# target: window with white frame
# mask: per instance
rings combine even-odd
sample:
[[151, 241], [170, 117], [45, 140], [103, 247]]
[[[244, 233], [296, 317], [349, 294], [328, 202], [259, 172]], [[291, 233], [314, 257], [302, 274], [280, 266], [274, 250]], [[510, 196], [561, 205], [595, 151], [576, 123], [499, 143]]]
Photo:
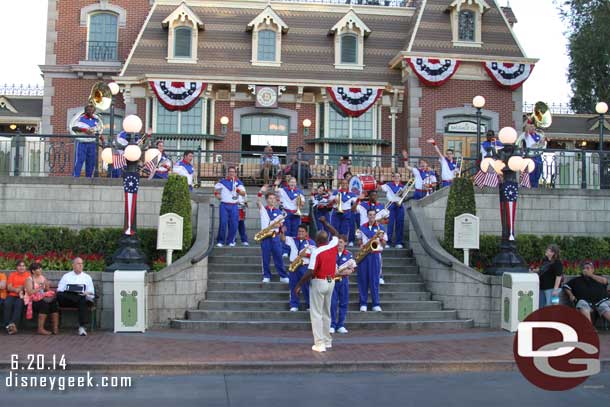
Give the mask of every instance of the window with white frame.
[[459, 47], [482, 47], [481, 33], [482, 19], [483, 15], [490, 7], [485, 0], [454, 0], [449, 6], [450, 18], [452, 30], [452, 41], [454, 46]]
[[362, 70], [364, 67], [364, 38], [372, 32], [353, 10], [350, 10], [331, 30], [335, 37], [334, 41], [335, 51], [335, 69], [353, 69]]
[[113, 61], [118, 61], [118, 15], [110, 12], [97, 12], [89, 14], [87, 49], [87, 61], [100, 61], [104, 62]]
[[204, 30], [204, 25], [200, 18], [184, 3], [183, 3], [166, 18], [162, 21], [162, 26], [168, 29], [168, 51], [167, 60], [171, 63], [197, 63], [198, 59], [197, 54], [198, 40], [199, 30]]
[[[206, 110], [206, 100], [200, 99], [192, 108], [187, 111], [170, 111], [157, 102], [156, 105], [156, 119], [155, 134], [162, 135], [202, 135], [205, 121], [204, 113]], [[195, 139], [186, 140], [178, 138], [166, 137], [164, 140], [166, 149], [178, 149], [182, 150], [195, 149], [202, 145], [200, 141]]]
[[[335, 109], [328, 105], [327, 114], [328, 118], [326, 138], [331, 139], [326, 145], [325, 150], [331, 155], [329, 160], [333, 161], [338, 157], [333, 155], [348, 155], [352, 157], [352, 164], [355, 166], [366, 166], [371, 165], [375, 160], [371, 157], [362, 157], [362, 155], [371, 155], [377, 153], [377, 147], [372, 141], [377, 139], [377, 114], [378, 110], [375, 106], [359, 117], [345, 117], [338, 113]], [[336, 142], [337, 139], [345, 140], [349, 142]], [[371, 140], [371, 143], [363, 143], [364, 140]], [[350, 142], [347, 140], [357, 140], [358, 142]]]
[[475, 23], [475, 15], [474, 11], [470, 10], [463, 10], [459, 12], [458, 27], [458, 41], [475, 41], [475, 34], [476, 30]]
[[247, 29], [252, 31], [252, 57], [251, 61], [252, 65], [265, 66], [281, 66], [281, 50], [282, 34], [288, 32], [288, 27], [278, 14], [275, 12], [271, 6], [267, 6], [264, 10], [247, 25]]

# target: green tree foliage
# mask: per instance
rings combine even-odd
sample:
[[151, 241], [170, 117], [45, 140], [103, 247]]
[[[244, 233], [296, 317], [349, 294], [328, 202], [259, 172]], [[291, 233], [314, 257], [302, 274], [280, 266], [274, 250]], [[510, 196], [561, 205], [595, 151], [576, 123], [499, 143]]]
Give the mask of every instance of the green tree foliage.
[[183, 250], [176, 253], [175, 260], [183, 254], [187, 252], [190, 248], [192, 243], [192, 222], [191, 224], [192, 212], [190, 194], [186, 178], [175, 174], [170, 174], [163, 191], [160, 215], [168, 213], [174, 213], [183, 217]]
[[453, 249], [454, 243], [454, 218], [465, 213], [476, 215], [476, 206], [474, 188], [472, 181], [465, 177], [459, 177], [454, 179], [449, 191], [448, 200], [445, 216], [444, 241], [443, 246], [457, 258], [460, 258], [462, 251]]
[[[561, 17], [567, 25], [568, 51], [570, 62], [568, 73], [568, 77], [573, 93], [571, 105], [576, 113], [594, 113], [596, 102], [610, 100], [610, 0], [555, 0], [559, 5]], [[553, 39], [540, 39], [540, 41], [547, 41]]]

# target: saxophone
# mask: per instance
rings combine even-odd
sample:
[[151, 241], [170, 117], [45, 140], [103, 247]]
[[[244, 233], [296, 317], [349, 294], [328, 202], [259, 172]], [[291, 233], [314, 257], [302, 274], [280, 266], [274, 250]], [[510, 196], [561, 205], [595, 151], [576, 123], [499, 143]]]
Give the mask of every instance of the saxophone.
[[383, 236], [385, 232], [380, 228], [375, 234], [360, 250], [356, 256], [356, 263], [358, 264], [369, 254], [374, 251], [378, 250], [381, 244], [380, 240]]
[[255, 234], [254, 238], [256, 242], [260, 242], [266, 238], [274, 236], [275, 232], [274, 229], [278, 227], [282, 221], [286, 218], [286, 214], [281, 214], [272, 222], [266, 227], [261, 230]]
[[344, 277], [348, 276], [348, 274], [342, 274], [348, 269], [357, 267], [356, 266], [356, 262], [353, 260], [355, 259], [351, 259], [339, 267], [337, 268], [336, 273], [335, 281], [339, 281]]
[[304, 258], [307, 253], [308, 248], [309, 250], [309, 244], [307, 244], [303, 249], [307, 251], [302, 254], [304, 255], [299, 254], [295, 259], [296, 260], [292, 261], [288, 268], [289, 273], [290, 272], [294, 272], [300, 267], [304, 264]]

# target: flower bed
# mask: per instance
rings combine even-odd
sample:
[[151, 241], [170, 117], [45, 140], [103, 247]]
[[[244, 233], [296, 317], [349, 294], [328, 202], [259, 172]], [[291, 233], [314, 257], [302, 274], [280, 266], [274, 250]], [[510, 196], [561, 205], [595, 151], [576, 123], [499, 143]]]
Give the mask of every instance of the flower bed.
[[36, 262], [41, 263], [43, 270], [72, 270], [72, 259], [76, 257], [82, 257], [85, 271], [104, 271], [105, 265], [104, 256], [100, 254], [79, 254], [68, 251], [63, 253], [53, 252], [49, 252], [37, 255], [30, 252], [26, 253], [6, 252], [0, 252], [0, 270], [15, 270], [17, 262], [24, 261], [27, 266]]

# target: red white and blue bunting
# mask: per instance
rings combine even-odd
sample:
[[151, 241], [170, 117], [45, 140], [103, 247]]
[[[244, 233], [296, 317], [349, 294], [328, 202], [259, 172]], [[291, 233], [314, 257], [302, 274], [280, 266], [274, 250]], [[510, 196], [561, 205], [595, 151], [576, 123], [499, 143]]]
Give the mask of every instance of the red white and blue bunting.
[[440, 86], [449, 80], [455, 73], [460, 65], [460, 61], [455, 59], [441, 59], [420, 57], [418, 58], [406, 58], [407, 62], [418, 77], [420, 81], [429, 86]]
[[516, 90], [528, 79], [535, 65], [531, 64], [501, 63], [503, 62], [491, 61], [493, 62], [482, 62], [488, 74], [498, 86], [511, 90]]
[[187, 111], [197, 103], [201, 95], [207, 86], [207, 83], [199, 82], [167, 81], [160, 80], [162, 81], [151, 81], [149, 82], [152, 89], [159, 101], [167, 110], [174, 111]]
[[336, 86], [337, 87], [328, 87], [327, 90], [336, 105], [347, 115], [353, 117], [358, 117], [367, 112], [377, 101], [382, 95], [384, 89], [368, 88], [356, 88]]

